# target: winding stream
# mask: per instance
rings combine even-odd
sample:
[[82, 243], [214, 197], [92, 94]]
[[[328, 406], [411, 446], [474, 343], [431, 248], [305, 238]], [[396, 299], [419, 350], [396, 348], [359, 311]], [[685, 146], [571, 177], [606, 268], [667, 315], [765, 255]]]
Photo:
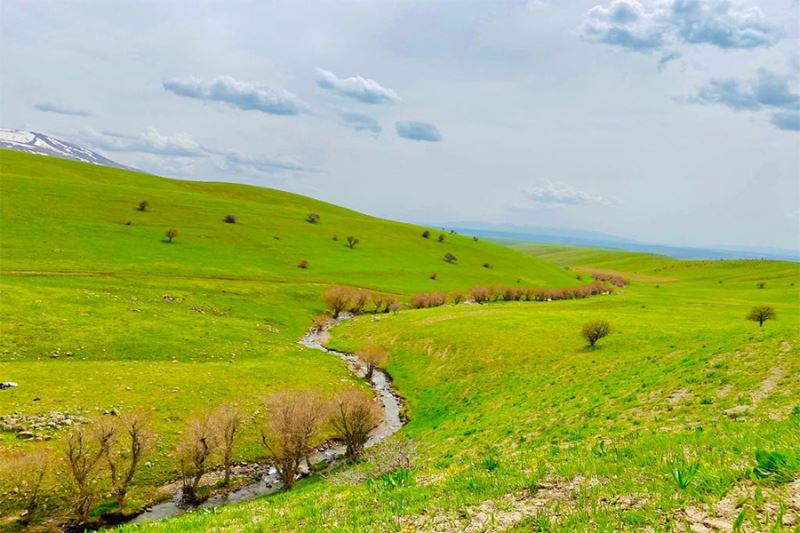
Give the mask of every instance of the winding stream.
[[[187, 506], [181, 502], [180, 489], [171, 500], [152, 506], [132, 520], [132, 524], [168, 518], [199, 508], [209, 508], [248, 500], [278, 491], [283, 487], [275, 468], [270, 465], [258, 480], [225, 494], [214, 495], [199, 506]], [[384, 414], [383, 422], [371, 431], [366, 447], [372, 446], [399, 431], [405, 423], [401, 415], [403, 400], [395, 393], [389, 376], [385, 371], [375, 368], [370, 385], [382, 403]], [[348, 317], [343, 317], [317, 329], [313, 329], [297, 342], [308, 348], [320, 350], [344, 360], [352, 373], [363, 378], [366, 374], [366, 365], [353, 354], [331, 350], [324, 346], [330, 328]], [[322, 448], [310, 456], [311, 464], [318, 464], [324, 461], [332, 461], [345, 455], [345, 447], [340, 445]]]

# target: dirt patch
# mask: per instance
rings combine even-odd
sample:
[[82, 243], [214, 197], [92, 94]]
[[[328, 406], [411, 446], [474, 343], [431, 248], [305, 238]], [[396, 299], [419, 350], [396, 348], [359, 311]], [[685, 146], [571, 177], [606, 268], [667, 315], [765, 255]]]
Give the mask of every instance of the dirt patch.
[[755, 405], [765, 398], [774, 390], [778, 383], [783, 377], [785, 372], [783, 368], [775, 366], [759, 388], [760, 389], [752, 393], [751, 397], [754, 405]]
[[670, 405], [674, 406], [686, 399], [690, 399], [693, 394], [686, 389], [679, 389], [667, 396], [667, 400], [669, 401]]

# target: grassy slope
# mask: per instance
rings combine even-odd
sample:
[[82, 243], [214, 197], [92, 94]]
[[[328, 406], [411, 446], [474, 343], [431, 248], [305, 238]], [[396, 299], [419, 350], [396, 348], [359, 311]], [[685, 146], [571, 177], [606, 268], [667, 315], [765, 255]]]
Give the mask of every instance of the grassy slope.
[[[542, 515], [531, 514], [515, 526], [523, 532], [545, 524], [562, 531], [684, 527], [686, 507], [711, 507], [727, 496], [748, 510], [747, 529], [764, 531], [773, 525], [780, 505], [790, 514], [788, 484], [761, 480], [756, 491], [751, 478], [757, 449], [782, 452], [788, 459], [790, 475], [798, 479], [800, 464], [800, 264], [754, 261], [678, 261], [641, 254], [551, 247], [547, 254], [559, 264], [669, 277], [672, 282], [638, 281], [613, 296], [577, 301], [460, 306], [406, 312], [376, 321], [358, 318], [336, 329], [333, 345], [349, 350], [367, 338], [391, 346], [393, 357], [388, 368], [408, 402], [412, 421], [403, 432], [418, 442], [417, 483], [399, 490], [382, 484], [340, 485], [315, 480], [293, 492], [222, 510], [219, 516], [195, 515], [153, 526], [158, 532], [223, 527], [235, 530], [413, 530], [410, 523], [425, 529], [439, 519], [456, 531], [470, 524], [469, 508], [487, 500], [498, 502], [497, 510], [513, 506], [504, 496], [523, 493], [523, 501], [536, 501], [536, 488], [543, 480], [562, 490], [561, 497], [545, 498]], [[597, 350], [587, 350], [579, 336], [581, 323], [594, 318], [610, 319], [616, 331]], [[700, 471], [685, 490], [678, 490], [664, 462], [669, 460], [700, 463]], [[779, 318], [761, 328], [743, 318], [753, 304], [775, 305]], [[750, 407], [738, 419], [724, 413], [742, 404]], [[634, 508], [618, 503], [629, 496]], [[754, 499], [740, 501], [744, 490]], [[760, 515], [760, 527], [749, 521]]]
[[[255, 411], [260, 397], [277, 388], [299, 386], [331, 391], [355, 384], [339, 360], [298, 346], [295, 342], [307, 328], [313, 315], [322, 311], [320, 295], [328, 283], [344, 283], [405, 295], [418, 291], [462, 289], [481, 283], [512, 283], [520, 277], [530, 284], [563, 286], [577, 283], [561, 269], [491, 243], [448, 235], [444, 244], [420, 238], [420, 227], [381, 220], [290, 193], [240, 185], [190, 182], [0, 150], [0, 315], [0, 381], [18, 381], [19, 387], [0, 392], [0, 413], [88, 412], [139, 407], [152, 409], [161, 433], [155, 465], [143, 473], [142, 487], [172, 476], [167, 456], [178, 428], [189, 412], [228, 399], [240, 400]], [[254, 431], [247, 433], [241, 454], [244, 459], [261, 454]], [[8, 432], [0, 432], [0, 447], [26, 446]], [[176, 227], [181, 233], [174, 244], [163, 243], [165, 229]], [[343, 243], [345, 235], [356, 235], [362, 241], [353, 251]], [[303, 220], [309, 211], [320, 213], [322, 222], [312, 225]], [[142, 198], [150, 201], [150, 212], [139, 212], [134, 208]], [[446, 251], [460, 258], [455, 266], [441, 261]], [[228, 212], [237, 216], [236, 225], [221, 221]], [[308, 271], [295, 267], [301, 259], [311, 263]], [[439, 273], [437, 282], [428, 278], [432, 270]], [[481, 266], [485, 261], [495, 265], [490, 271]]]

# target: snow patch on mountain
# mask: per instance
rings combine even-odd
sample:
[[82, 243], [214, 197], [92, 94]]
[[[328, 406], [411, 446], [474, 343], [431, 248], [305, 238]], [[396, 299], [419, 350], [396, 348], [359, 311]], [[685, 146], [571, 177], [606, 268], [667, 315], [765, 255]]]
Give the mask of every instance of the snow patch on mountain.
[[67, 159], [100, 165], [125, 169], [131, 168], [107, 158], [93, 151], [71, 143], [60, 140], [38, 132], [19, 130], [0, 129], [0, 148]]

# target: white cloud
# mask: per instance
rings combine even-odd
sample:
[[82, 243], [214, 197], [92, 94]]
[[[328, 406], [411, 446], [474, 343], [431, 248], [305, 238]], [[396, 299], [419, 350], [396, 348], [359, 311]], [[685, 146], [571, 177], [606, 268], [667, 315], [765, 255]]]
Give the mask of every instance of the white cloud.
[[341, 96], [353, 99], [368, 104], [382, 104], [398, 102], [400, 98], [394, 90], [381, 86], [377, 81], [359, 76], [344, 78], [340, 78], [331, 72], [317, 67], [316, 71], [318, 77], [317, 84], [319, 87], [333, 92]]
[[196, 78], [174, 78], [165, 80], [162, 85], [164, 89], [180, 96], [209, 101], [218, 101], [243, 110], [256, 110], [264, 113], [278, 115], [297, 115], [307, 110], [307, 105], [300, 100], [296, 95], [286, 90], [270, 88], [257, 82], [241, 81], [229, 76], [221, 76], [208, 81], [203, 81]]
[[557, 206], [574, 206], [591, 204], [600, 205], [610, 205], [613, 203], [608, 199], [593, 195], [575, 188], [567, 183], [548, 180], [543, 180], [538, 183], [523, 189], [523, 194], [526, 200], [538, 204], [543, 204]]
[[78, 135], [81, 141], [98, 148], [116, 152], [133, 152], [172, 156], [189, 157], [199, 157], [206, 154], [207, 150], [185, 133], [169, 136], [162, 135], [154, 127], [149, 127], [141, 135], [131, 135], [106, 131], [102, 132], [97, 132], [91, 129], [81, 130]]

